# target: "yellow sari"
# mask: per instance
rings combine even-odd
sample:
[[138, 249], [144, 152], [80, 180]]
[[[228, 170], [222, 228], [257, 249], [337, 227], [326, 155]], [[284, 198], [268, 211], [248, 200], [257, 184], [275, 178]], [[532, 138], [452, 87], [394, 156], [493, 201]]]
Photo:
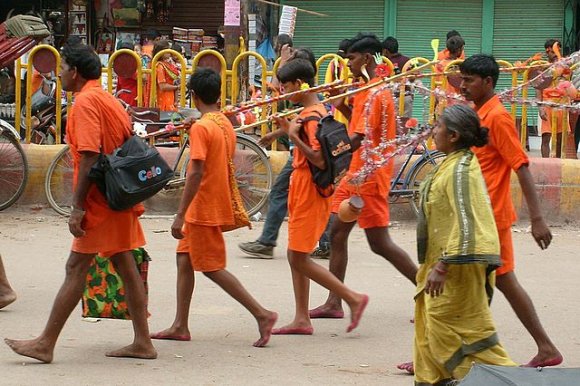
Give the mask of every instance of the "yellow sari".
[[[450, 154], [421, 185], [421, 212], [417, 231], [418, 253], [420, 266], [417, 275], [417, 291], [416, 295], [414, 361], [416, 385], [433, 385], [453, 379], [462, 379], [470, 369], [472, 362], [505, 366], [516, 366], [499, 342], [489, 306], [491, 299], [495, 277], [494, 271], [500, 264], [498, 235], [489, 198], [478, 160], [469, 149], [462, 149]], [[435, 264], [443, 260], [449, 265], [442, 294], [437, 297], [428, 296], [424, 290], [428, 276]]]

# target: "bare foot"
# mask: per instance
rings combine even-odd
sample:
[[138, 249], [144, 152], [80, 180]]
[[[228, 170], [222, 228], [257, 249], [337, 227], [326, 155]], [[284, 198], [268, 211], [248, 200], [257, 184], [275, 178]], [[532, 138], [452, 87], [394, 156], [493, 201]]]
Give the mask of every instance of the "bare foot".
[[552, 354], [544, 355], [538, 353], [531, 361], [521, 367], [531, 367], [535, 368], [538, 367], [542, 367], [557, 366], [563, 362], [563, 357], [557, 349], [556, 352]]
[[2, 309], [12, 303], [17, 299], [16, 293], [14, 291], [10, 290], [9, 290], [0, 295], [0, 309]]
[[53, 359], [53, 348], [48, 348], [42, 345], [38, 339], [28, 340], [20, 340], [4, 339], [5, 343], [16, 353], [20, 355], [32, 358], [40, 361], [44, 363], [51, 363]]
[[358, 301], [353, 304], [349, 304], [351, 311], [351, 322], [347, 328], [347, 332], [350, 332], [355, 329], [358, 325], [368, 303], [369, 299], [368, 295], [361, 294]]
[[173, 326], [167, 329], [150, 335], [151, 339], [167, 340], [186, 341], [191, 341], [191, 336], [190, 331], [186, 328], [177, 328]]
[[269, 312], [267, 316], [263, 318], [258, 320], [259, 330], [260, 334], [260, 338], [252, 345], [255, 347], [265, 347], [269, 341], [272, 334], [273, 327], [278, 319], [278, 314], [275, 312]]
[[108, 357], [128, 358], [151, 359], [157, 359], [157, 353], [155, 349], [152, 345], [149, 347], [139, 347], [134, 343], [130, 345], [114, 351], [109, 352], [105, 354]]
[[280, 328], [273, 329], [272, 332], [273, 335], [312, 335], [314, 331], [313, 327], [310, 322], [298, 322], [294, 321], [287, 325]]
[[327, 318], [340, 319], [344, 317], [344, 312], [342, 308], [341, 304], [335, 305], [326, 303], [322, 305], [309, 311], [309, 317], [313, 319], [318, 318]]

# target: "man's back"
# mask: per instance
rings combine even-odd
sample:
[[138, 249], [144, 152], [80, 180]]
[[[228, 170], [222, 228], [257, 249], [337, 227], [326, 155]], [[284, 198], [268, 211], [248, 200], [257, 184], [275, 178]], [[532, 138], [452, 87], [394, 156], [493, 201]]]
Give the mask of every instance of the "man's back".
[[199, 190], [187, 210], [186, 221], [194, 224], [212, 226], [228, 224], [233, 223], [233, 214], [231, 204], [228, 157], [233, 157], [236, 145], [236, 135], [230, 120], [219, 112], [206, 114], [190, 128], [190, 159], [204, 161], [203, 174]]
[[523, 150], [518, 138], [514, 121], [496, 95], [477, 110], [483, 126], [489, 128], [489, 143], [485, 147], [472, 149], [477, 156], [486, 182], [498, 228], [502, 229], [510, 226], [516, 218], [515, 210], [511, 198], [510, 180], [511, 181], [511, 170], [517, 171], [521, 166], [529, 163], [527, 155]]

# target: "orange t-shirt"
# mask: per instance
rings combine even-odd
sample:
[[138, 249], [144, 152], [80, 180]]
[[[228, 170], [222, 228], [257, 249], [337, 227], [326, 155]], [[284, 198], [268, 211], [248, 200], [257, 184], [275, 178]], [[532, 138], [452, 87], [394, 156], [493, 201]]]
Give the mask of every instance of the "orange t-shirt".
[[[206, 114], [191, 127], [189, 136], [190, 148], [190, 160], [204, 160], [203, 175], [199, 189], [187, 210], [185, 220], [190, 223], [207, 226], [232, 225], [234, 221], [229, 184], [228, 163], [228, 154], [233, 158], [236, 147], [236, 134], [230, 121], [226, 116], [218, 112], [206, 113]], [[219, 121], [220, 126], [208, 117], [209, 113]], [[228, 140], [226, 145], [224, 130], [226, 131]]]
[[[446, 47], [445, 49], [439, 52], [437, 58], [437, 60], [445, 60], [449, 58], [450, 53], [448, 49]], [[458, 59], [465, 59], [465, 52], [463, 49], [462, 52]]]
[[489, 128], [489, 143], [484, 147], [472, 149], [478, 158], [488, 190], [498, 229], [503, 229], [512, 225], [517, 218], [511, 196], [510, 182], [511, 170], [517, 171], [521, 166], [530, 164], [528, 157], [523, 149], [519, 140], [515, 124], [511, 116], [502, 104], [497, 94], [477, 110], [482, 126]]
[[[352, 113], [348, 130], [350, 135], [355, 133], [366, 135], [366, 125], [372, 128], [371, 131], [373, 147], [379, 145], [382, 139], [391, 140], [396, 137], [396, 119], [394, 102], [391, 92], [382, 85], [355, 94], [353, 101], [353, 106]], [[384, 166], [378, 169], [361, 185], [357, 191], [361, 194], [379, 194], [386, 197], [389, 191], [393, 164], [392, 159]], [[350, 167], [346, 179], [349, 180], [351, 176], [362, 168], [365, 162], [362, 158], [362, 146], [358, 150], [354, 152]], [[380, 76], [370, 80], [370, 84], [381, 80]], [[386, 133], [382, 133], [383, 127], [383, 120], [386, 120]], [[369, 107], [367, 112], [366, 108], [369, 98], [371, 98]]]
[[[318, 121], [308, 121], [303, 124], [303, 131], [305, 136], [304, 140], [313, 150], [317, 151], [321, 149], [320, 144], [316, 137], [316, 133], [318, 128]], [[317, 104], [315, 105], [304, 108], [299, 115], [299, 119], [310, 117], [322, 118], [328, 113], [322, 104]], [[306, 157], [296, 145], [293, 152], [293, 161], [292, 165], [294, 169], [301, 168], [309, 168], [308, 161]]]
[[157, 93], [157, 107], [162, 111], [176, 111], [175, 102], [175, 91], [162, 91], [159, 86], [160, 84], [165, 83], [173, 85], [173, 81], [167, 74], [162, 64], [158, 63], [156, 67], [156, 71]]
[[[67, 142], [70, 146], [74, 164], [74, 172], [73, 185], [76, 186], [77, 182], [81, 152], [103, 153], [109, 154], [124, 143], [126, 139], [132, 135], [131, 124], [129, 116], [122, 106], [113, 96], [102, 89], [99, 80], [90, 80], [75, 96], [75, 100], [67, 119]], [[105, 198], [94, 183], [89, 189], [84, 205], [86, 212], [83, 222], [83, 229], [89, 229], [99, 224], [108, 217], [118, 212], [110, 209]], [[143, 213], [143, 206], [139, 204], [134, 207], [126, 210], [129, 211], [134, 210]]]

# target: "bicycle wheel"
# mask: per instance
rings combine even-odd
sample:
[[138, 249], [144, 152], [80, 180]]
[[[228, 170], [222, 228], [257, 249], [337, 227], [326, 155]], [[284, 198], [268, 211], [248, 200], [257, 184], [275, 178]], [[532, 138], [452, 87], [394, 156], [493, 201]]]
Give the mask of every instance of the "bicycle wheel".
[[[236, 138], [236, 149], [233, 160], [237, 184], [246, 210], [250, 217], [255, 214], [266, 204], [273, 181], [273, 173], [271, 165], [265, 152], [253, 140], [238, 135]], [[189, 161], [189, 155], [187, 155], [181, 168], [180, 177], [185, 177]]]
[[23, 149], [20, 144], [18, 139], [5, 130], [0, 134], [0, 187], [0, 210], [4, 210], [14, 204], [23, 193], [28, 177], [28, 165], [26, 156]]
[[56, 156], [51, 163], [48, 169], [45, 180], [45, 191], [47, 199], [51, 207], [58, 213], [65, 216], [70, 215], [70, 209], [72, 205], [73, 191], [73, 158], [68, 146], [65, 146]]
[[415, 190], [415, 193], [413, 197], [410, 201], [412, 208], [417, 216], [419, 213], [419, 187], [421, 183], [430, 172], [438, 165], [442, 162], [445, 157], [444, 153], [437, 151], [431, 151], [428, 155], [424, 155], [417, 163], [413, 165], [407, 182], [407, 189]]
[[268, 158], [266, 154], [253, 140], [240, 136], [236, 136], [237, 147], [233, 160], [235, 168], [236, 180], [247, 212], [251, 216], [257, 213], [266, 203], [273, 181], [273, 172]]

